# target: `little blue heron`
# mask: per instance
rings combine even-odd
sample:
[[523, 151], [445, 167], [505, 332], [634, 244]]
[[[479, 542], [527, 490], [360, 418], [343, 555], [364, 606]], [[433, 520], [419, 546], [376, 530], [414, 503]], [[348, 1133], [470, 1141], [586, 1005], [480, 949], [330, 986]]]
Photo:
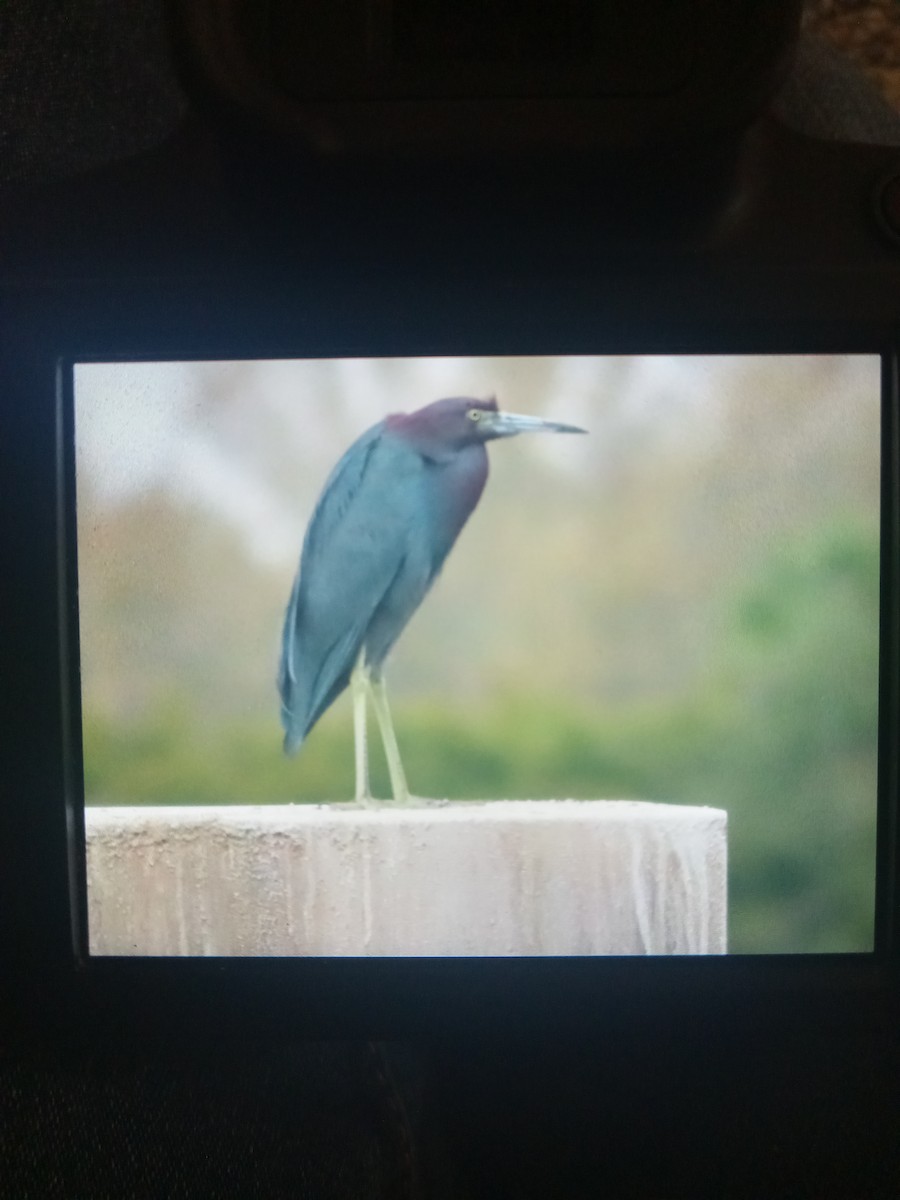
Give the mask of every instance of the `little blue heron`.
[[370, 696], [381, 731], [394, 799], [400, 803], [410, 798], [390, 715], [381, 668], [389, 652], [425, 596], [482, 494], [488, 475], [487, 441], [533, 431], [584, 433], [575, 426], [499, 411], [495, 399], [481, 400], [461, 397], [439, 400], [410, 414], [391, 414], [364, 433], [341, 457], [325, 484], [306, 530], [299, 567], [285, 616], [278, 678], [285, 753], [295, 753], [320, 717], [349, 684], [353, 700], [357, 802], [370, 801], [366, 739], [366, 700]]

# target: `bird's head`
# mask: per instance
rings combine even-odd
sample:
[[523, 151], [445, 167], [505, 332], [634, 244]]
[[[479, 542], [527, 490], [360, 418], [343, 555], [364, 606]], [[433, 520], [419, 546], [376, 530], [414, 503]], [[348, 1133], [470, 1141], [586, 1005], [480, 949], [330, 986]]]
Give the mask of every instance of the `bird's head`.
[[587, 431], [575, 426], [499, 410], [496, 398], [478, 399], [466, 397], [453, 397], [437, 401], [415, 412], [388, 418], [389, 428], [434, 451], [453, 452], [470, 445], [527, 432], [550, 432], [583, 433]]

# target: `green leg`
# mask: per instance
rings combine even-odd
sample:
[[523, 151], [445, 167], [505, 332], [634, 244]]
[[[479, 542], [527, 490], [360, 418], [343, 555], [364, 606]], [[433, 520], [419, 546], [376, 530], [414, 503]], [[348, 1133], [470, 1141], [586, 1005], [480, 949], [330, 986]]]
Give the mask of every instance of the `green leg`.
[[375, 679], [368, 675], [374, 709], [379, 725], [392, 787], [394, 801], [399, 804], [410, 803], [410, 794], [402, 764], [388, 704], [385, 683], [382, 677]]
[[366, 704], [369, 685], [369, 675], [365, 663], [363, 650], [351, 675], [351, 690], [353, 705], [355, 761], [355, 798], [357, 803], [368, 806], [372, 801], [369, 784], [367, 740], [367, 721]]

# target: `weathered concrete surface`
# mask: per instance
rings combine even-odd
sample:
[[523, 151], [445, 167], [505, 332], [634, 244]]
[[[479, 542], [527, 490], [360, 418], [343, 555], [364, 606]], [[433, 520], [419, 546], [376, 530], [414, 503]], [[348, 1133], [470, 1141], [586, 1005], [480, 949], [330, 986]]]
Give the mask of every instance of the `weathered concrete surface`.
[[717, 809], [618, 801], [511, 801], [364, 809], [346, 806], [92, 808], [87, 811], [90, 949], [93, 954], [198, 955], [555, 955], [724, 953], [726, 946], [726, 813]]

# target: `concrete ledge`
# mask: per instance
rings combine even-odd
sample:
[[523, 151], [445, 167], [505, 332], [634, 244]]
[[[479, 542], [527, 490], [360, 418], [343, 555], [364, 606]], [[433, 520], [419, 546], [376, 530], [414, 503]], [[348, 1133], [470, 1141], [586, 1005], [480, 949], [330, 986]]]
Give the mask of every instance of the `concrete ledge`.
[[361, 809], [351, 806], [116, 807], [86, 809], [90, 953], [104, 955], [605, 955], [724, 953], [726, 949], [726, 813], [717, 809], [619, 801], [510, 801]]

